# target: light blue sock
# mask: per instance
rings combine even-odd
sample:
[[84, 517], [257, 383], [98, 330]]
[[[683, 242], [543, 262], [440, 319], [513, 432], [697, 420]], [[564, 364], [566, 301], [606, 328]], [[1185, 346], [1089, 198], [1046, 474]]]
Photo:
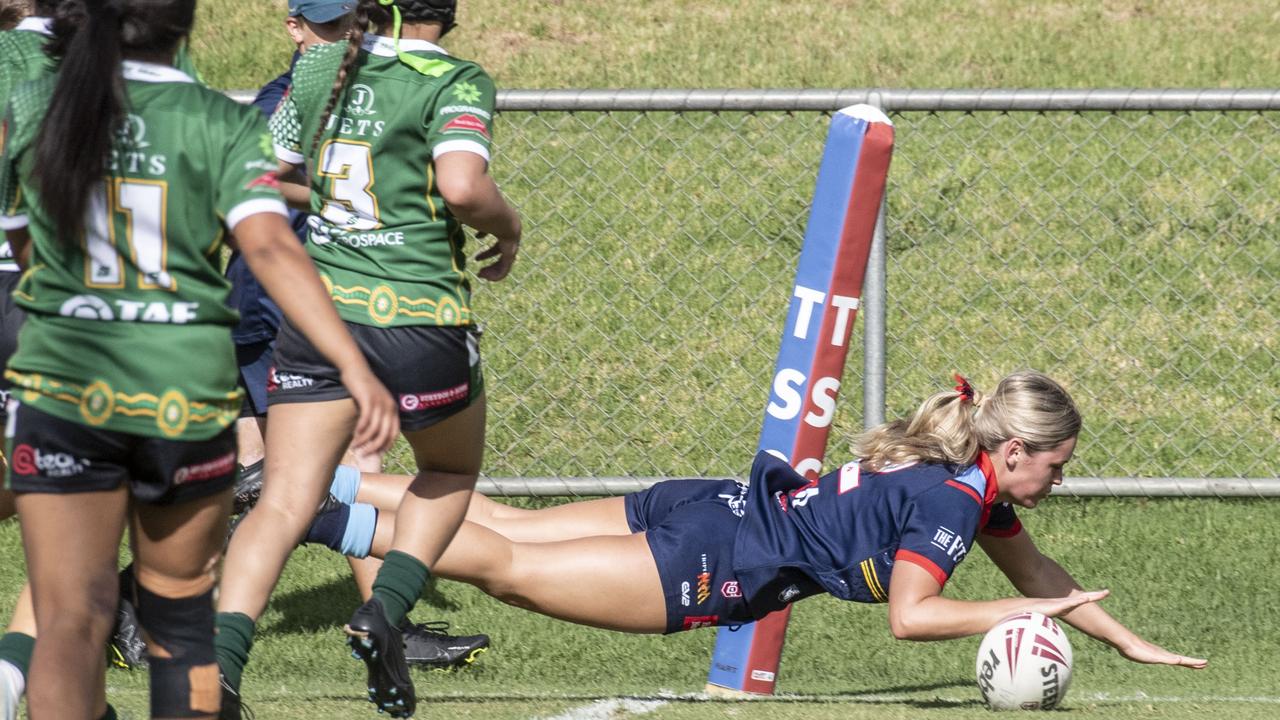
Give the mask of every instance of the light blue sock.
[[377, 509], [372, 505], [364, 503], [355, 503], [350, 506], [350, 513], [339, 551], [348, 557], [363, 558], [369, 555], [374, 537], [378, 513]]
[[338, 465], [335, 471], [333, 481], [329, 490], [338, 500], [346, 504], [354, 504], [361, 482], [361, 473], [359, 469], [353, 466], [343, 465]]

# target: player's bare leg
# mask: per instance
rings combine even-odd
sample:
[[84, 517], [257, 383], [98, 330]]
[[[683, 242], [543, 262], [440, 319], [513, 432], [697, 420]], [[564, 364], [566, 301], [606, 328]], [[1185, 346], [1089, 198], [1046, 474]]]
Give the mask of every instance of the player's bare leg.
[[[626, 535], [631, 533], [626, 519], [625, 500], [621, 497], [582, 501], [538, 509], [517, 508], [491, 499], [478, 493], [472, 493], [466, 512], [466, 520], [488, 527], [513, 540], [524, 542], [549, 542], [604, 535]], [[393, 527], [395, 513], [414, 476], [367, 473], [362, 473], [355, 501], [372, 505], [379, 509], [379, 533], [385, 521]], [[375, 545], [375, 554], [380, 554], [379, 545]]]
[[[660, 577], [644, 534], [602, 536], [547, 543], [518, 543], [476, 523], [465, 522], [436, 566], [437, 575], [475, 585], [490, 595], [512, 605], [576, 623], [633, 633], [660, 633], [666, 629], [666, 605]], [[567, 578], [584, 578], [591, 586], [587, 592], [579, 582], [567, 582]]]
[[538, 509], [519, 508], [495, 501], [477, 493], [473, 495], [467, 514], [467, 520], [489, 528], [514, 541], [523, 542], [553, 542], [578, 538], [612, 535], [630, 535], [631, 531], [626, 519], [625, 498], [615, 497], [575, 502]]
[[401, 498], [396, 514], [399, 521], [396, 525], [392, 548], [416, 557], [431, 569], [449, 543], [465, 515], [483, 458], [486, 408], [485, 398], [481, 396], [466, 409], [426, 429], [404, 434], [413, 450], [418, 472]]
[[30, 583], [25, 583], [21, 589], [6, 631], [12, 633], [21, 633], [32, 637], [36, 636], [36, 627], [35, 614], [32, 602]]
[[327, 490], [327, 480], [331, 478], [355, 425], [358, 410], [351, 399], [324, 402], [282, 403], [270, 407], [267, 429], [266, 471], [261, 499], [236, 530], [227, 551], [218, 603], [219, 613], [240, 613], [254, 620], [260, 616], [291, 552], [302, 538]]
[[127, 490], [123, 487], [111, 491], [68, 494], [24, 493], [17, 500], [36, 622], [40, 629], [27, 683], [28, 708], [33, 717], [101, 717], [106, 711], [104, 662], [100, 651], [110, 634], [118, 597], [117, 552], [124, 530], [128, 498]]

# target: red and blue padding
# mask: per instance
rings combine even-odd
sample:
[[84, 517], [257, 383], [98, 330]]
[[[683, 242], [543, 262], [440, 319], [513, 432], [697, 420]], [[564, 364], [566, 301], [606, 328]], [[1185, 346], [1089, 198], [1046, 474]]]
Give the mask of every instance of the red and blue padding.
[[[819, 478], [854, 319], [857, 310], [892, 151], [894, 134], [891, 122], [882, 112], [865, 104], [844, 108], [834, 115], [824, 149], [787, 318], [758, 447], [785, 459], [810, 480]], [[708, 684], [752, 694], [773, 694], [776, 683], [780, 658], [790, 612], [788, 607], [755, 623], [719, 629]]]

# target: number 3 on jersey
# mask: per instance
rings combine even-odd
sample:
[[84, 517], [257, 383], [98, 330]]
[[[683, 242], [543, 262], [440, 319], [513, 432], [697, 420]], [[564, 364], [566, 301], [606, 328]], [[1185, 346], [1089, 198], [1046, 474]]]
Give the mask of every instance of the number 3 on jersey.
[[[165, 237], [167, 182], [116, 178], [105, 188], [97, 190], [91, 199], [90, 221], [86, 230], [85, 286], [92, 288], [125, 288], [123, 253], [128, 252], [139, 272], [137, 283], [139, 289], [174, 289], [174, 280], [166, 270], [167, 250]], [[118, 243], [115, 218], [124, 216], [125, 243]]]
[[371, 192], [374, 181], [370, 144], [366, 143], [340, 140], [328, 140], [321, 148], [318, 176], [329, 179], [330, 186], [319, 214], [327, 221], [339, 228], [351, 231], [370, 231], [380, 227], [377, 198]]

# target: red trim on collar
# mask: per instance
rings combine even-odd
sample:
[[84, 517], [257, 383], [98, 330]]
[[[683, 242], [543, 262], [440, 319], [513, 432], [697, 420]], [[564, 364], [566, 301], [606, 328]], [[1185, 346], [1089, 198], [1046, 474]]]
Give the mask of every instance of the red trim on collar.
[[978, 454], [976, 464], [986, 480], [986, 488], [982, 505], [982, 512], [978, 526], [980, 530], [986, 527], [998, 492], [995, 467], [986, 451], [980, 450]]

